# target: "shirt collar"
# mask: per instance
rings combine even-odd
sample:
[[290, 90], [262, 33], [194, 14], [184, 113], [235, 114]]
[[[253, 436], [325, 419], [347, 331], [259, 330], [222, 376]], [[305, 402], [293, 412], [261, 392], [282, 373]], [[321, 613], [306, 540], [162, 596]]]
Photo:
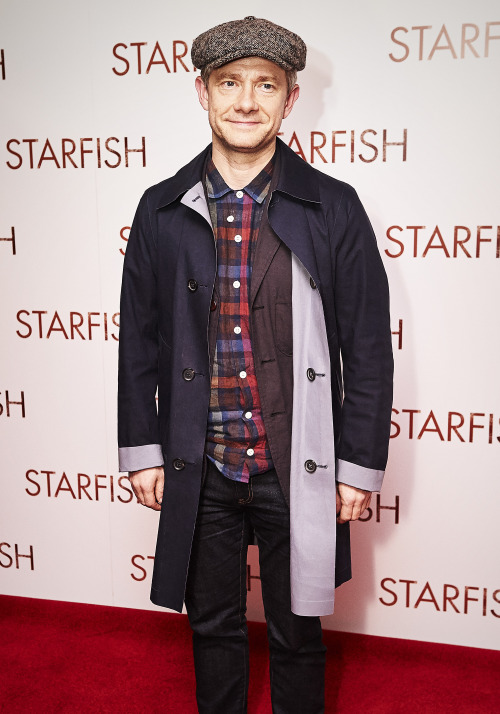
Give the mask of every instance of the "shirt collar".
[[[266, 197], [270, 186], [275, 160], [275, 155], [257, 176], [246, 186], [242, 190], [248, 194], [252, 199], [261, 204]], [[215, 166], [211, 158], [207, 161], [206, 174], [206, 178], [207, 194], [210, 199], [218, 199], [232, 191], [227, 185]]]

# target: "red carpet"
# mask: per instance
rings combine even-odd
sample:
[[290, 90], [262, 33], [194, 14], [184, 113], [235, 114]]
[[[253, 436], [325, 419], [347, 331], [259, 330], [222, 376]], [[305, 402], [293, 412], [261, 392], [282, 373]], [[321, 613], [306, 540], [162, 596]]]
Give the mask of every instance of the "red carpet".
[[[24, 712], [37, 713], [196, 714], [189, 628], [185, 617], [166, 613], [4, 596], [0, 596], [0, 711], [9, 714]], [[329, 648], [327, 671], [327, 712], [343, 714], [418, 714], [422, 713], [485, 714], [500, 713], [500, 652], [333, 632], [325, 632], [325, 641]], [[248, 714], [271, 714], [268, 682], [265, 625], [250, 623], [251, 683]]]

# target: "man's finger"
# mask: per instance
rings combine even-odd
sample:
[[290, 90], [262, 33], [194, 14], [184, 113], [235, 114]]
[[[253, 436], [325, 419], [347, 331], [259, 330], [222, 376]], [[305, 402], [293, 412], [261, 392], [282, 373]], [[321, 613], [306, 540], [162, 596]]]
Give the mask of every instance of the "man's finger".
[[337, 520], [341, 524], [351, 520], [352, 516], [352, 504], [343, 503]]
[[155, 493], [154, 489], [152, 489], [144, 492], [144, 505], [155, 510], [159, 510], [159, 505], [156, 500]]
[[352, 509], [351, 520], [357, 520], [363, 511], [363, 502], [355, 502]]
[[354, 501], [352, 515], [351, 520], [358, 520], [368, 506], [371, 500], [371, 493], [367, 493], [363, 498], [357, 499]]
[[361, 510], [360, 515], [360, 517], [369, 506], [371, 502], [372, 493], [369, 493], [366, 498]]
[[137, 489], [137, 500], [139, 504], [144, 506], [147, 505], [146, 502], [146, 494], [143, 489], [140, 487], [138, 488]]
[[158, 479], [156, 483], [155, 490], [155, 497], [157, 504], [161, 505], [163, 497], [164, 483], [163, 479]]

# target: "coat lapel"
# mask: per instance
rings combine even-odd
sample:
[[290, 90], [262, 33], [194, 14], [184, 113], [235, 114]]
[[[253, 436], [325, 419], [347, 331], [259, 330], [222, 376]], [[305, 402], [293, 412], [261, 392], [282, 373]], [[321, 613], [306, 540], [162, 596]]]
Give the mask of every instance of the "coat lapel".
[[279, 237], [297, 257], [313, 278], [316, 284], [320, 284], [312, 235], [305, 207], [312, 204], [320, 205], [320, 197], [319, 186], [316, 172], [278, 138], [277, 143], [277, 166], [279, 170], [278, 179], [270, 201], [269, 210], [269, 222], [272, 228]]
[[313, 278], [316, 284], [320, 285], [319, 277], [311, 232], [304, 204], [320, 204], [320, 194], [316, 175], [309, 165], [300, 158], [278, 138], [277, 143], [275, 168], [270, 190], [270, 200], [261, 227], [252, 272], [251, 298], [252, 302], [281, 241], [297, 256]]
[[310, 274], [318, 286], [320, 285], [319, 276], [310, 228], [303, 205], [296, 201], [292, 201], [288, 196], [276, 195], [272, 200], [269, 213], [269, 222], [271, 227], [283, 242], [300, 261]]

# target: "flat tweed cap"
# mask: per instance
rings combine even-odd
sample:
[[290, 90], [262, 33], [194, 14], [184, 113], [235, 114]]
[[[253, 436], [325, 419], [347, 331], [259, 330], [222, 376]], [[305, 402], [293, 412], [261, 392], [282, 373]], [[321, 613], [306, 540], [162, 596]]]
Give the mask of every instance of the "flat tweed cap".
[[241, 20], [232, 21], [215, 26], [196, 37], [192, 44], [191, 57], [194, 66], [201, 70], [205, 69], [212, 70], [237, 59], [253, 56], [263, 57], [272, 61], [285, 70], [301, 70], [305, 68], [307, 48], [302, 39], [294, 33], [265, 19], [249, 16]]

